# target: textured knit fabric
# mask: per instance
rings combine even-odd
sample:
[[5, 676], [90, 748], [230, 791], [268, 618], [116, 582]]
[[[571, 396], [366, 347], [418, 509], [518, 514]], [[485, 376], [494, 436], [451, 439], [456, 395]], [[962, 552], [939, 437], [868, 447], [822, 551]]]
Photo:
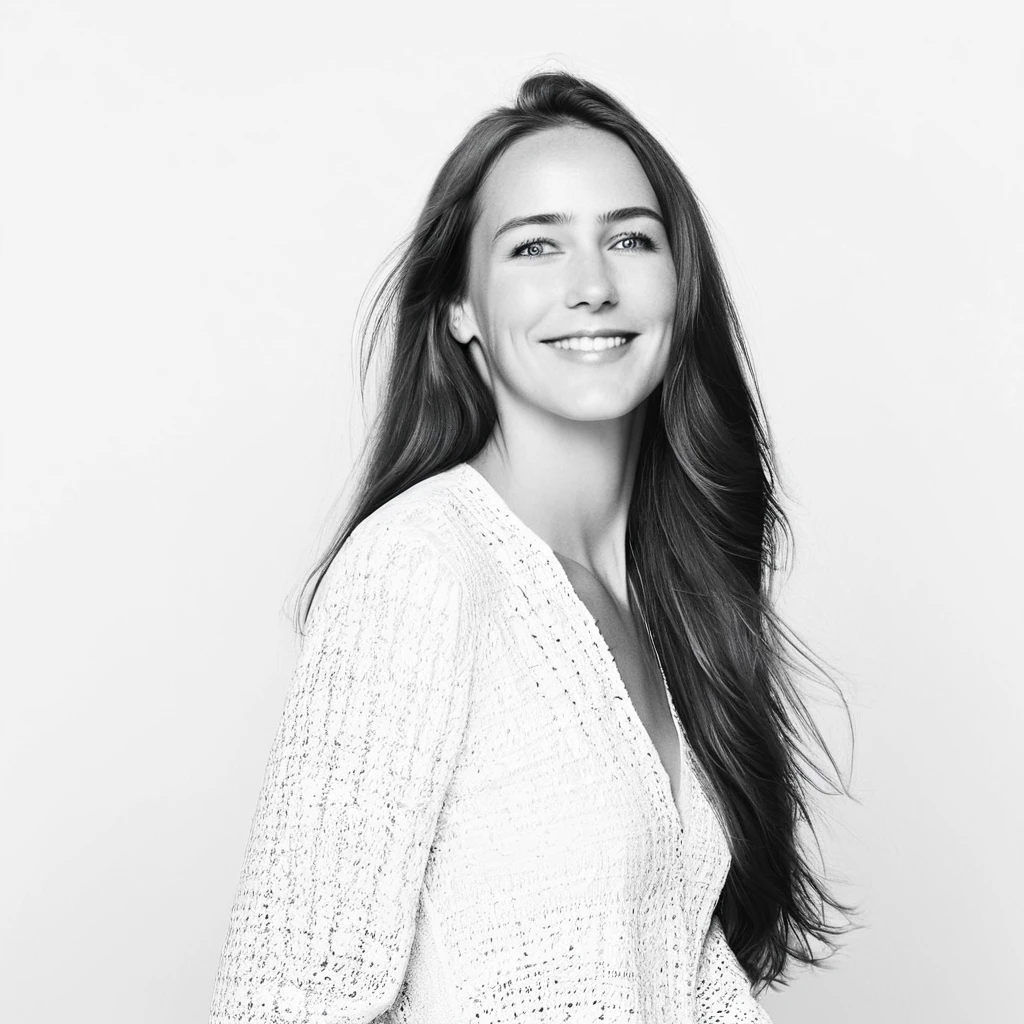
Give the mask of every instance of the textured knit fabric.
[[465, 462], [412, 486], [360, 523], [335, 559], [317, 595], [259, 796], [215, 985], [211, 1023], [312, 1024], [467, 1024], [535, 1021], [682, 1024], [768, 1022], [712, 913], [731, 862], [723, 831], [698, 778], [682, 725], [672, 709], [682, 746], [678, 799], [595, 621], [548, 545], [515, 516], [483, 476]]

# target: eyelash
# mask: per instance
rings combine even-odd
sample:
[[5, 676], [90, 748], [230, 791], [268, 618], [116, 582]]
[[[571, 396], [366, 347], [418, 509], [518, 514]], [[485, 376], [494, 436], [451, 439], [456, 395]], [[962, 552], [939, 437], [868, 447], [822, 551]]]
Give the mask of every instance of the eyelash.
[[[551, 239], [538, 237], [525, 241], [515, 248], [510, 254], [512, 258], [518, 258], [535, 259], [547, 254], [543, 253], [533, 256], [529, 256], [524, 253], [521, 254], [521, 250], [538, 243], [555, 244]], [[640, 251], [656, 251], [658, 247], [650, 236], [640, 231], [634, 231], [615, 240], [619, 242], [629, 238], [642, 240], [645, 248]], [[635, 251], [633, 250], [621, 250], [625, 251]]]

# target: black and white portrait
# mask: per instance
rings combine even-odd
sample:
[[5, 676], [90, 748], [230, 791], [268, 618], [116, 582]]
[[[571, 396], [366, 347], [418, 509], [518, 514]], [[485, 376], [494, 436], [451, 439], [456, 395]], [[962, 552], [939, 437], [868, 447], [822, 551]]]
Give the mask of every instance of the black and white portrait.
[[406, 1024], [533, 1021], [563, 1024], [836, 1024], [1003, 1021], [1014, 1017], [1024, 901], [1018, 876], [1021, 574], [1022, 314], [1022, 19], [1009, 5], [660, 4], [378, 5], [189, 3], [160, 7], [56, 0], [0, 10], [3, 148], [0, 294], [7, 806], [4, 1020], [86, 1024]]

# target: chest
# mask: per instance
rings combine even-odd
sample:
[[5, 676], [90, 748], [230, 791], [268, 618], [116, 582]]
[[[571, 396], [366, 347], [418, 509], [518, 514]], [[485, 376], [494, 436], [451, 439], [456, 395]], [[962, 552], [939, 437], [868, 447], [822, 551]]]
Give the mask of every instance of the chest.
[[649, 640], [629, 612], [620, 607], [597, 581], [568, 561], [559, 559], [577, 595], [593, 617], [609, 649], [634, 709], [656, 749], [670, 781], [673, 798], [677, 800], [680, 777], [680, 756], [679, 741], [668, 697], [656, 656]]

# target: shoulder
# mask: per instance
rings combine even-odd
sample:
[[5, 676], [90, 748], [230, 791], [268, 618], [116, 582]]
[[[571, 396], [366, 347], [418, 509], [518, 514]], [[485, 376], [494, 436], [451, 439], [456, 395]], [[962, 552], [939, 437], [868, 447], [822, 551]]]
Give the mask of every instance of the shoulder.
[[476, 568], [477, 554], [471, 541], [469, 525], [462, 516], [457, 498], [452, 492], [448, 474], [442, 473], [416, 483], [391, 499], [358, 523], [333, 559], [319, 588], [329, 593], [339, 587], [350, 587], [355, 580], [374, 581], [398, 593], [411, 587], [454, 590], [463, 595]]

